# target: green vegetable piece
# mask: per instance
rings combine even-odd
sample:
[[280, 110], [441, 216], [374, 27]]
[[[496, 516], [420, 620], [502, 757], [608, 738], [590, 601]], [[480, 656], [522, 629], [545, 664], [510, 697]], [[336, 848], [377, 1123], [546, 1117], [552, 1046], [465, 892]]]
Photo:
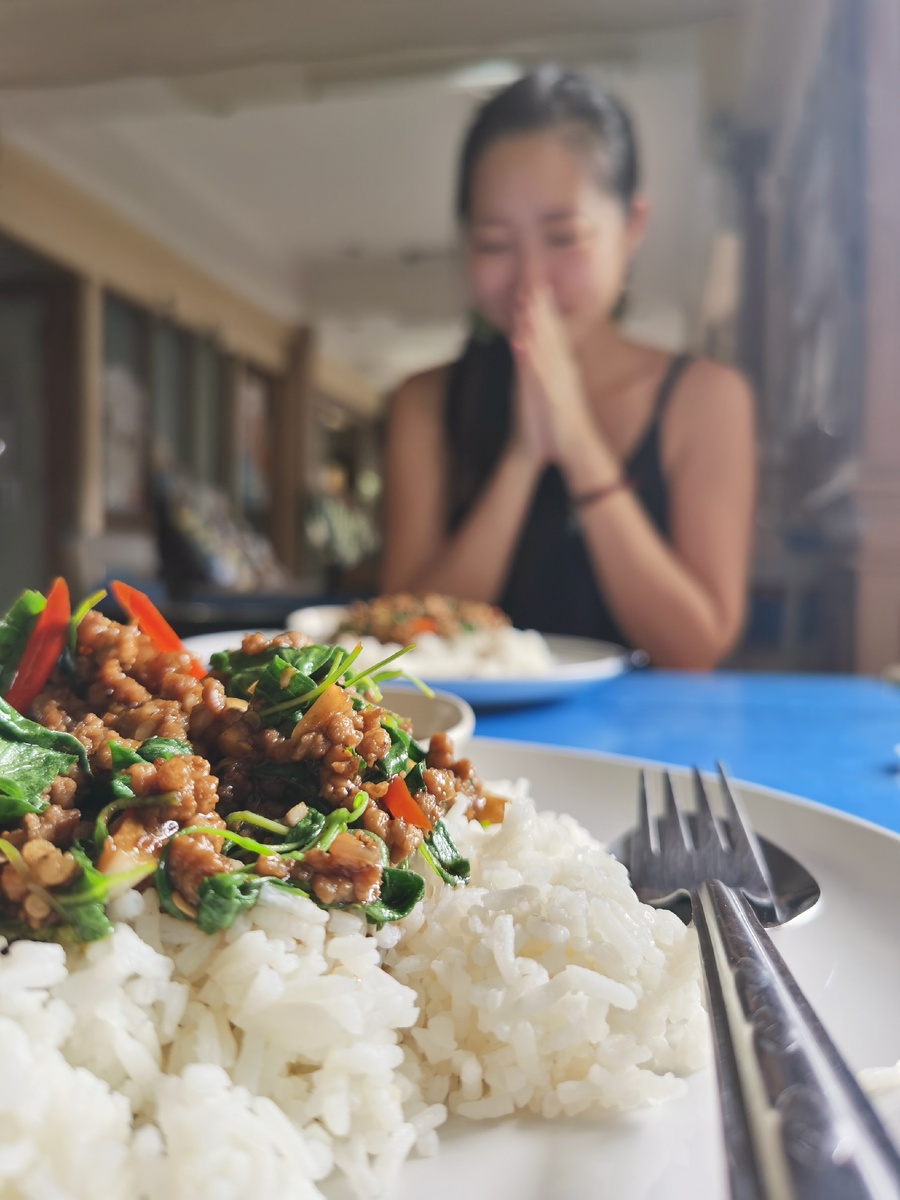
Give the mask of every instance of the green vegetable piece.
[[166, 806], [178, 803], [179, 799], [177, 793], [172, 792], [153, 794], [137, 797], [129, 787], [127, 794], [119, 795], [100, 810], [95, 823], [92, 839], [98, 852], [108, 835], [109, 822], [116, 814], [130, 808], [145, 808]]
[[153, 875], [153, 883], [158, 895], [161, 909], [170, 916], [182, 921], [188, 921], [190, 917], [174, 904], [173, 891], [168, 878], [167, 863], [172, 841], [171, 839], [162, 849], [156, 869]]
[[219, 873], [205, 878], [198, 887], [197, 925], [205, 933], [210, 934], [230, 927], [240, 913], [256, 905], [265, 878], [241, 872], [229, 873]]
[[325, 819], [321, 834], [317, 843], [317, 849], [326, 852], [330, 847], [337, 835], [349, 825], [360, 817], [368, 804], [368, 795], [360, 791], [355, 798], [353, 811], [342, 807], [336, 808]]
[[47, 802], [41, 799], [42, 794], [58, 776], [68, 771], [76, 760], [75, 756], [25, 742], [7, 739], [0, 724], [0, 827], [6, 828], [15, 827], [26, 813], [39, 814], [47, 808]]
[[169, 738], [155, 737], [146, 740], [141, 746], [138, 752], [141, 760], [151, 763], [161, 759], [167, 761], [174, 757], [185, 755], [193, 755], [194, 751], [192, 746], [188, 743], [177, 739]]
[[20, 595], [0, 622], [0, 695], [5, 695], [11, 686], [24, 649], [38, 616], [44, 609], [46, 602], [43, 594], [32, 590], [26, 590]]
[[388, 867], [383, 870], [380, 895], [378, 899], [371, 904], [360, 907], [369, 920], [376, 924], [382, 924], [395, 921], [407, 916], [424, 896], [425, 880], [415, 872]]
[[110, 740], [108, 743], [112, 768], [114, 772], [122, 771], [135, 764], [141, 764], [146, 761], [137, 750], [128, 747], [114, 740]]
[[454, 886], [468, 883], [470, 878], [470, 862], [460, 855], [452, 840], [444, 822], [439, 820], [420, 845], [419, 851], [434, 871], [447, 883]]
[[398, 774], [405, 774], [410, 756], [410, 747], [412, 739], [407, 732], [399, 728], [390, 717], [380, 723], [390, 737], [390, 746], [383, 758], [376, 761], [367, 773], [366, 780], [379, 781], [386, 781]]
[[77, 647], [77, 633], [79, 625], [87, 613], [108, 594], [105, 589], [101, 589], [82, 600], [70, 618], [67, 645], [68, 653], [74, 658]]
[[51, 730], [21, 715], [4, 700], [0, 697], [0, 741], [15, 742], [27, 744], [68, 756], [72, 759], [77, 759], [87, 775], [91, 773], [85, 749], [79, 740], [68, 733]]
[[270, 820], [250, 811], [240, 811], [230, 814], [226, 820], [228, 825], [250, 825], [280, 835], [280, 841], [270, 845], [259, 842], [264, 845], [266, 854], [291, 852], [306, 849], [319, 839], [326, 823], [326, 818], [319, 810], [311, 809], [293, 828]]
[[82, 870], [78, 878], [67, 890], [49, 893], [55, 908], [65, 922], [72, 928], [75, 939], [79, 942], [88, 942], [102, 939], [113, 929], [104, 909], [114, 896], [135, 886], [156, 870], [153, 863], [141, 864], [126, 871], [110, 875], [98, 871], [82, 847], [76, 844], [69, 851]]
[[71, 927], [54, 925], [44, 926], [34, 930], [24, 922], [10, 919], [0, 920], [0, 937], [10, 942], [21, 940], [62, 943], [66, 944], [75, 942], [75, 938]]
[[418, 792], [425, 790], [423, 769], [421, 762], [417, 762], [409, 771], [405, 777], [407, 786], [410, 793], [414, 798]]

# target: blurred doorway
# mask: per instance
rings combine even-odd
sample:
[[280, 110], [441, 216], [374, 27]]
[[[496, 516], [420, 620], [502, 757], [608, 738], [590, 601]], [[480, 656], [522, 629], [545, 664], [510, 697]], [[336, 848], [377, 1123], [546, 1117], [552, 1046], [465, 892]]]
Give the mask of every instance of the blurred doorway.
[[0, 291], [0, 611], [4, 610], [20, 590], [46, 577], [44, 446], [42, 434], [43, 420], [43, 361], [44, 305], [37, 296], [4, 289]]

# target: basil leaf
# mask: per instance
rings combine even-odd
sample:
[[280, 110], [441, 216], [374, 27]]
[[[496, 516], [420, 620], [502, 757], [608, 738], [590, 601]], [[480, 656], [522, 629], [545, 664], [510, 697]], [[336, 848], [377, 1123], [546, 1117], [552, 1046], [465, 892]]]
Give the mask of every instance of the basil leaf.
[[418, 765], [426, 760], [426, 752], [413, 737], [409, 738], [409, 758]]
[[21, 940], [48, 942], [71, 943], [76, 941], [69, 926], [47, 925], [34, 929], [24, 922], [12, 919], [1, 919], [0, 924], [0, 936], [10, 942]]
[[392, 721], [385, 720], [381, 722], [382, 728], [388, 732], [391, 744], [387, 752], [383, 758], [375, 762], [367, 775], [367, 779], [374, 781], [385, 781], [405, 772], [410, 756], [410, 735], [403, 730], [396, 727]]
[[91, 773], [85, 749], [79, 740], [68, 733], [51, 730], [21, 715], [4, 700], [0, 697], [0, 740], [28, 744], [65, 755], [77, 760], [87, 775]]
[[210, 934], [230, 927], [240, 913], [252, 907], [257, 902], [260, 890], [266, 879], [261, 876], [225, 872], [208, 876], [198, 886], [197, 924], [204, 933]]
[[421, 876], [412, 871], [388, 867], [383, 870], [380, 895], [378, 899], [369, 905], [359, 906], [371, 922], [379, 924], [395, 921], [407, 916], [424, 895], [425, 889], [425, 881]]
[[5, 695], [12, 683], [27, 642], [38, 616], [44, 609], [46, 602], [42, 594], [36, 591], [26, 590], [18, 598], [0, 622], [0, 695]]
[[460, 855], [452, 840], [444, 822], [439, 819], [420, 845], [419, 851], [435, 872], [447, 883], [453, 885], [468, 884], [470, 877], [470, 862]]
[[167, 761], [173, 757], [185, 755], [193, 755], [194, 751], [192, 746], [187, 742], [172, 738], [154, 737], [144, 741], [138, 752], [141, 761], [152, 763], [160, 759]]
[[[279, 646], [268, 647], [259, 654], [251, 655], [239, 650], [214, 653], [210, 659], [211, 668], [224, 677], [228, 694], [246, 697], [252, 694], [249, 690], [254, 683], [259, 687], [270, 687], [273, 683], [281, 695], [272, 694], [270, 699], [287, 698], [296, 693], [280, 691], [280, 675], [288, 665], [298, 674], [312, 681], [316, 675], [325, 674], [338, 655], [345, 653], [340, 647], [318, 644], [300, 648]], [[280, 660], [280, 666], [272, 667], [276, 659]]]
[[113, 930], [105, 911], [114, 891], [124, 885], [133, 886], [150, 873], [150, 866], [141, 865], [125, 872], [109, 875], [98, 871], [84, 849], [76, 843], [69, 851], [81, 869], [79, 877], [68, 889], [54, 893], [55, 904], [63, 920], [71, 927], [75, 941], [88, 942], [103, 939]]
[[74, 756], [22, 742], [7, 740], [0, 729], [0, 827], [14, 827], [26, 813], [41, 814], [47, 807], [47, 802], [41, 799], [42, 794], [60, 774], [67, 772], [76, 760]]
[[137, 751], [116, 741], [109, 740], [111, 763], [114, 774], [110, 784], [110, 789], [114, 797], [122, 801], [135, 796], [127, 770], [131, 766], [137, 764], [152, 763], [160, 759], [167, 760], [178, 755], [193, 754], [193, 748], [187, 743], [176, 739], [156, 738], [146, 740]]
[[291, 807], [301, 800], [327, 814], [332, 811], [332, 806], [320, 797], [320, 772], [318, 760], [308, 760], [295, 763], [263, 763], [250, 769], [254, 783], [266, 779], [278, 779], [290, 784], [286, 807]]
[[410, 793], [414, 798], [417, 793], [426, 790], [424, 781], [423, 770], [421, 763], [416, 763], [406, 775], [405, 780]]
[[326, 821], [326, 816], [312, 807], [305, 816], [290, 831], [284, 841], [289, 842], [293, 850], [304, 850], [317, 842], [323, 831]]
[[122, 771], [133, 765], [146, 762], [137, 751], [114, 740], [109, 741], [111, 765], [114, 772]]

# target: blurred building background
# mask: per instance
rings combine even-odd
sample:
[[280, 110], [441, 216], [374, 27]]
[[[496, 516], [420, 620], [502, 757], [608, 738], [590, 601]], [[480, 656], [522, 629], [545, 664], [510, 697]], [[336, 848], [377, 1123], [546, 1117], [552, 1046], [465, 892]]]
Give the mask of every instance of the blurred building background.
[[900, 408], [896, 395], [900, 274], [900, 12], [895, 0], [573, 0], [424, 5], [415, 0], [281, 4], [274, 0], [133, 0], [6, 0], [0, 7], [0, 603], [64, 570], [82, 590], [114, 573], [140, 580], [165, 598], [185, 629], [279, 618], [303, 600], [376, 588], [385, 397], [404, 374], [455, 354], [466, 325], [451, 204], [456, 148], [475, 105], [525, 66], [548, 59], [603, 73], [635, 112], [654, 216], [630, 289], [627, 321], [635, 335], [735, 362], [750, 374], [760, 400], [761, 490], [750, 616], [739, 663], [764, 668], [877, 670], [900, 657]]

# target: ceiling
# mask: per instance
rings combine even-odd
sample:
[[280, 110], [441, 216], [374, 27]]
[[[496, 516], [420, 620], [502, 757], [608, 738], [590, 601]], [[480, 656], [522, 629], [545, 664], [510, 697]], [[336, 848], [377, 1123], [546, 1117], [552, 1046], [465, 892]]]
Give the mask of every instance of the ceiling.
[[[636, 111], [656, 218], [639, 266], [635, 292], [662, 307], [680, 304], [701, 286], [715, 194], [704, 145], [709, 114], [704, 78], [715, 81], [715, 105], [728, 87], [727, 54], [741, 0], [444, 0], [0, 0], [0, 136], [15, 142], [268, 310], [291, 320], [313, 314], [331, 325], [329, 336], [343, 354], [382, 378], [394, 371], [378, 358], [417, 324], [423, 357], [459, 331], [460, 300], [450, 199], [456, 147], [481, 91], [459, 75], [460, 68], [499, 58], [522, 64], [549, 58], [602, 68]], [[411, 357], [408, 345], [397, 352], [405, 370]]]
[[531, 45], [576, 44], [586, 36], [615, 35], [723, 16], [736, 11], [736, 0], [539, 0], [443, 0], [206, 0], [0, 0], [0, 86], [28, 88], [93, 83], [126, 78], [197, 75], [266, 63], [289, 64], [304, 71], [311, 83], [403, 70], [425, 69]]

